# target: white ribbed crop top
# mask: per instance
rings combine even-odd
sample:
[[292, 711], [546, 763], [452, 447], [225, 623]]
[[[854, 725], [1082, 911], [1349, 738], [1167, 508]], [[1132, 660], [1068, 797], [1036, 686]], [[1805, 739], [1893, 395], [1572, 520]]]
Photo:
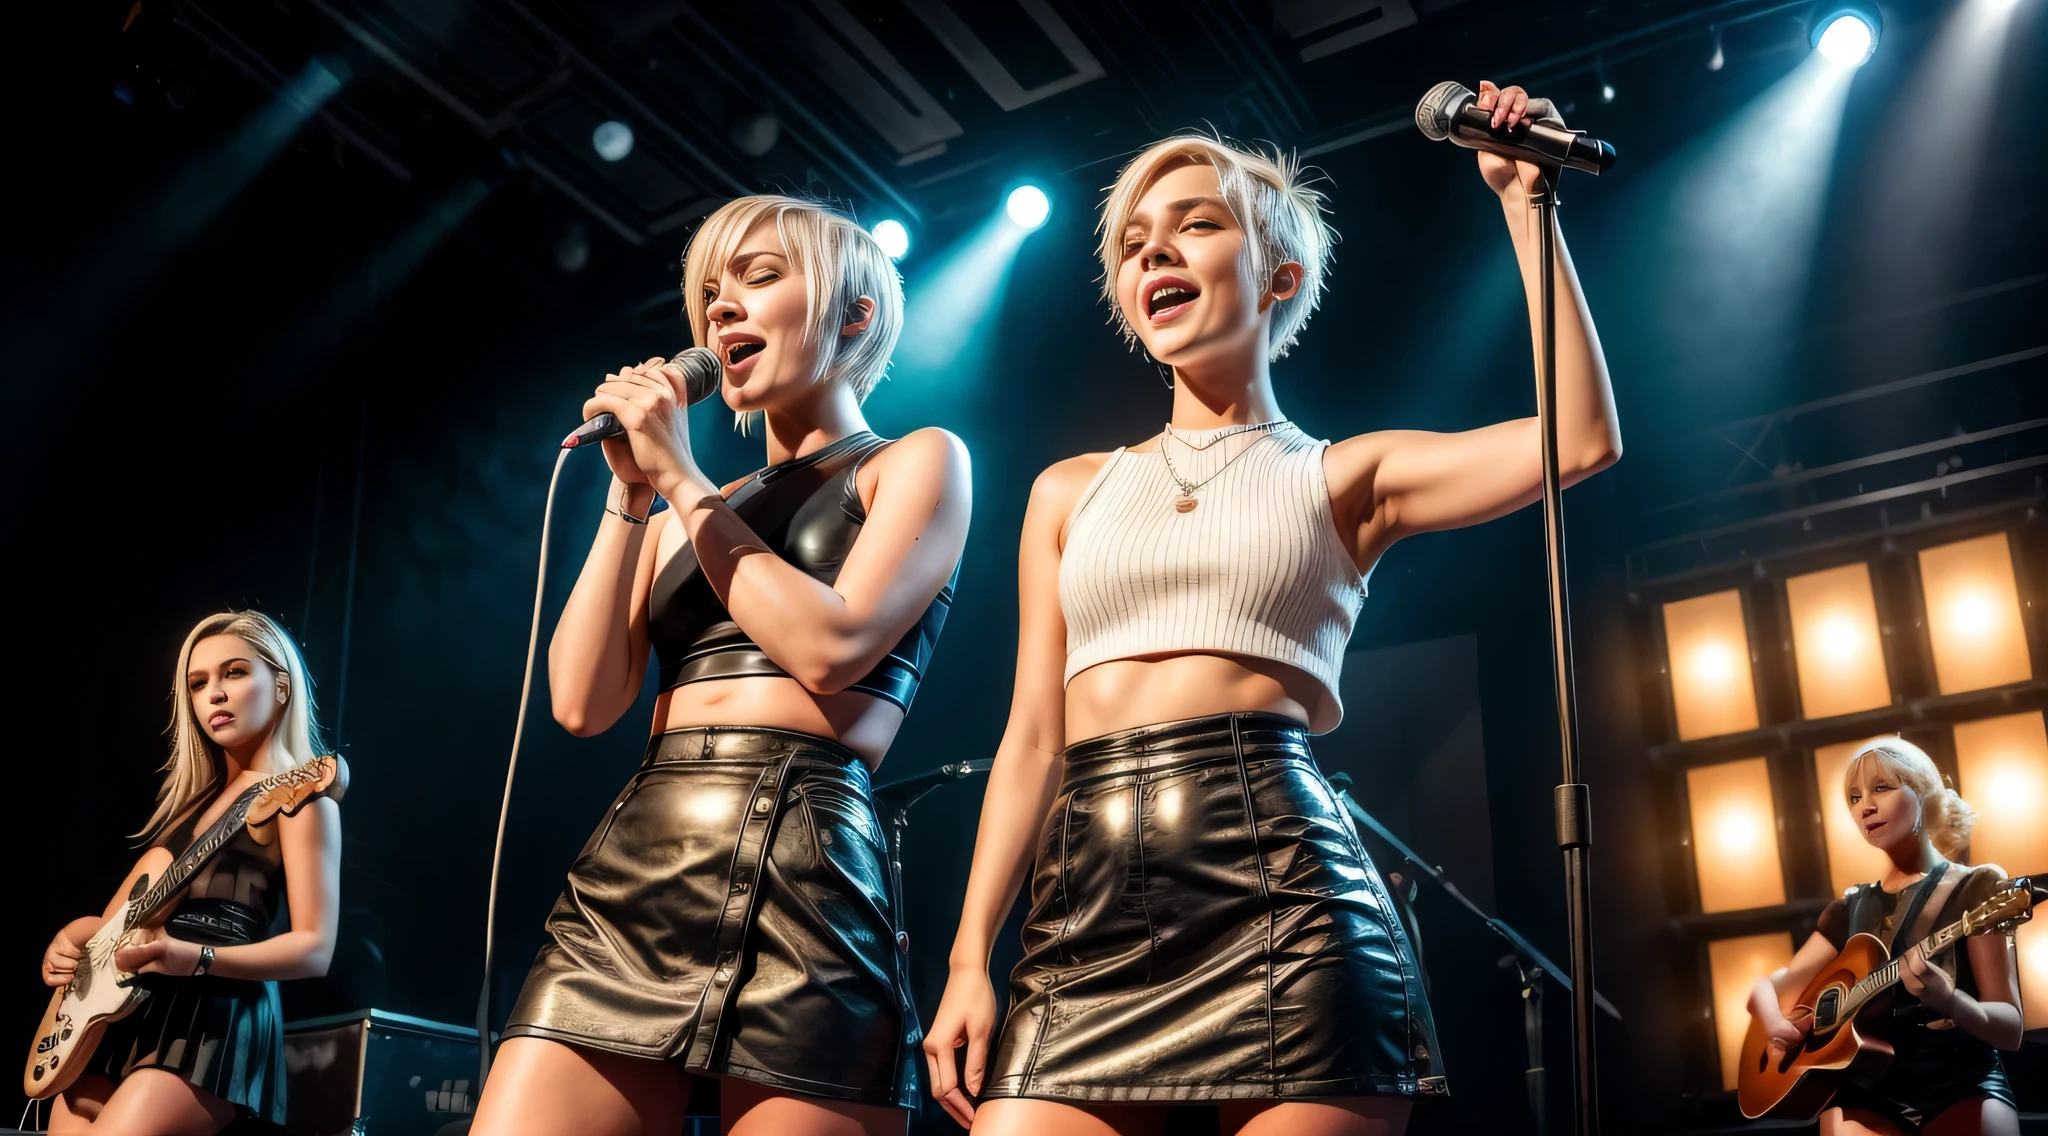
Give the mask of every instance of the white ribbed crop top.
[[[1334, 728], [1343, 715], [1338, 685], [1341, 662], [1367, 587], [1337, 532], [1322, 462], [1328, 442], [1313, 440], [1289, 422], [1252, 444], [1199, 488], [1198, 506], [1184, 513], [1174, 507], [1180, 490], [1159, 452], [1115, 451], [1082, 493], [1071, 516], [1059, 571], [1059, 596], [1067, 627], [1066, 679], [1102, 662], [1163, 653], [1192, 652], [1250, 656], [1290, 665], [1316, 679], [1329, 694], [1330, 721], [1309, 723], [1319, 733]], [[1178, 432], [1176, 436], [1199, 447], [1221, 431]]]

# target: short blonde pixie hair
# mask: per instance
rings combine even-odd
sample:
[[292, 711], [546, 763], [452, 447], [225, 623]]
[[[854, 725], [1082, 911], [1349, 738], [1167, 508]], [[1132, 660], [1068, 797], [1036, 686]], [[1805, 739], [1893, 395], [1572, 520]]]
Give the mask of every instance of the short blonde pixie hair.
[[[705, 293], [757, 223], [771, 218], [791, 266], [805, 277], [808, 328], [804, 342], [818, 346], [816, 381], [845, 381], [862, 401], [883, 376], [903, 327], [904, 303], [900, 274], [872, 236], [847, 215], [817, 200], [782, 195], [760, 195], [735, 198], [711, 214], [699, 227], [684, 253], [682, 290], [693, 339], [699, 346], [709, 346], [708, 300]], [[851, 311], [856, 300], [865, 295], [875, 304], [865, 331], [845, 340], [836, 332], [859, 317]]]
[[1104, 201], [1100, 226], [1099, 256], [1104, 270], [1103, 294], [1128, 345], [1136, 345], [1136, 334], [1119, 306], [1115, 292], [1117, 274], [1123, 255], [1123, 232], [1144, 191], [1168, 167], [1186, 162], [1214, 167], [1223, 200], [1246, 235], [1242, 263], [1247, 276], [1263, 290], [1273, 269], [1290, 261], [1303, 265], [1301, 286], [1291, 298], [1274, 302], [1270, 360], [1282, 359], [1297, 342], [1302, 328], [1319, 304], [1337, 232], [1326, 222], [1327, 196], [1309, 184], [1297, 157], [1276, 147], [1269, 151], [1218, 136], [1183, 132], [1154, 143], [1123, 168]]

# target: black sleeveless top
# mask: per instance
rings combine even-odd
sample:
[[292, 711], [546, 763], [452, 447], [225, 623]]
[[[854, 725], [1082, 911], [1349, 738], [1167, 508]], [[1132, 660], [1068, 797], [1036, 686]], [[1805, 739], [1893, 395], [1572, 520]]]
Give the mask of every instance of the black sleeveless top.
[[[242, 826], [188, 882], [186, 894], [165, 925], [175, 937], [220, 945], [252, 942], [265, 938], [280, 907], [284, 870], [278, 824], [273, 821], [257, 828]], [[194, 806], [177, 825], [156, 842], [179, 857], [201, 834], [196, 821], [218, 794]]]
[[[753, 474], [727, 498], [728, 504], [761, 538], [764, 546], [822, 583], [832, 585], [867, 520], [856, 477], [863, 461], [891, 443], [866, 430]], [[693, 548], [687, 544], [660, 570], [651, 588], [648, 622], [650, 641], [659, 662], [662, 691], [692, 682], [741, 677], [787, 677], [734, 621], [703, 575]], [[952, 576], [911, 629], [868, 674], [846, 688], [883, 698], [907, 710], [922, 678], [951, 605], [958, 574], [957, 562]]]

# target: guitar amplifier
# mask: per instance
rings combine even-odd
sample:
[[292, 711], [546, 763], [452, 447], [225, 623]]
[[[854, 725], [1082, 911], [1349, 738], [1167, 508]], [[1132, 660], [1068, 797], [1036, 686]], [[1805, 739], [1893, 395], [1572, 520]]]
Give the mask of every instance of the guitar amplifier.
[[[466, 1136], [476, 1107], [477, 1031], [473, 1029], [372, 1009], [285, 1024], [284, 1046], [287, 1076], [287, 1132], [294, 1136]], [[686, 1119], [681, 1136], [716, 1136], [717, 1116]]]

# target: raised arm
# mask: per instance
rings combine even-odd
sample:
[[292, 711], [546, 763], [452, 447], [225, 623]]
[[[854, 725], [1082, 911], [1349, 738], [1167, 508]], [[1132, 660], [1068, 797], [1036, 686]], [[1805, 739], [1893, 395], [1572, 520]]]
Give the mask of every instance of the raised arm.
[[[1019, 555], [1019, 642], [1011, 712], [986, 785], [968, 884], [949, 961], [950, 979], [924, 1043], [934, 1097], [963, 1127], [971, 1123], [974, 1109], [967, 1095], [980, 1092], [995, 1023], [995, 1001], [987, 967], [993, 939], [1014, 902], [1035, 854], [1038, 835], [1059, 788], [1064, 744], [1066, 629], [1057, 591], [1063, 525], [1073, 506], [1103, 458], [1098, 455], [1065, 461], [1046, 470], [1034, 484], [1023, 527]], [[955, 1049], [966, 1048], [965, 1077], [956, 1066]]]
[[697, 483], [697, 498], [676, 505], [706, 578], [736, 621], [771, 660], [815, 694], [837, 693], [868, 673], [917, 621], [954, 572], [965, 543], [971, 512], [971, 477], [967, 450], [957, 437], [939, 428], [926, 428], [911, 433], [869, 459], [876, 479], [862, 530], [833, 584], [826, 585], [772, 552], [718, 494]]
[[[644, 481], [635, 483], [615, 477], [608, 491], [607, 506], [590, 550], [550, 640], [547, 662], [552, 711], [558, 723], [575, 736], [591, 736], [609, 729], [638, 698], [648, 659], [647, 600], [653, 579], [655, 554], [662, 530], [672, 521], [667, 512], [646, 520], [655, 492]], [[622, 513], [648, 522], [638, 525], [621, 517]]]
[[[1333, 444], [1325, 462], [1340, 523], [1354, 533], [1358, 563], [1368, 567], [1393, 541], [1414, 533], [1458, 528], [1492, 519], [1538, 500], [1542, 492], [1540, 438], [1537, 419], [1531, 416], [1457, 433], [1383, 430]], [[1557, 256], [1555, 269], [1558, 454], [1562, 485], [1570, 486], [1619, 460], [1622, 444], [1606, 363], [1569, 251], [1553, 222]], [[1483, 177], [1499, 198], [1521, 271], [1532, 340], [1540, 350], [1539, 214], [1529, 206], [1539, 168], [1483, 152], [1477, 156]], [[1501, 122], [1518, 121], [1529, 106], [1526, 94], [1513, 86], [1502, 91], [1482, 82], [1478, 106], [1499, 111]]]

